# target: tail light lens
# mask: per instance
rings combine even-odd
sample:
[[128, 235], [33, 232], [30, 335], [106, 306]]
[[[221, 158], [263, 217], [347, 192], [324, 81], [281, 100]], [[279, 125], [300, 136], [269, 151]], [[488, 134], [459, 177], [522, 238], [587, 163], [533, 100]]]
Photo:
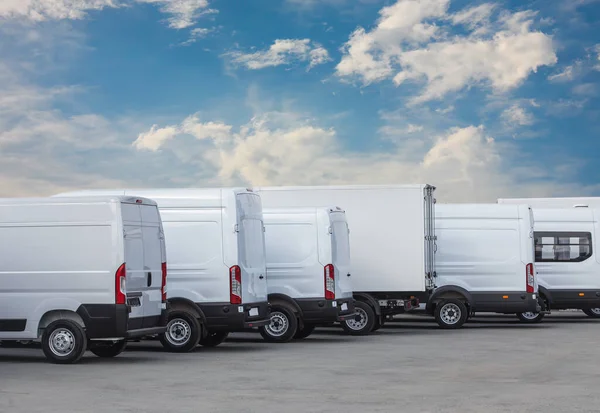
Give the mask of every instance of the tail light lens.
[[526, 292], [529, 293], [534, 293], [534, 279], [535, 281], [534, 274], [534, 267], [532, 263], [530, 263], [526, 265]]
[[118, 269], [115, 274], [115, 304], [126, 304], [126, 265], [124, 262]]
[[335, 273], [333, 264], [329, 264], [324, 267], [324, 275], [325, 295], [325, 299], [330, 300], [335, 300]]
[[230, 268], [230, 304], [242, 304], [242, 288], [241, 271], [240, 267], [236, 265]]
[[161, 293], [162, 297], [162, 301], [165, 302], [167, 301], [167, 289], [166, 285], [167, 279], [167, 266], [166, 262], [163, 262], [161, 266], [162, 274]]

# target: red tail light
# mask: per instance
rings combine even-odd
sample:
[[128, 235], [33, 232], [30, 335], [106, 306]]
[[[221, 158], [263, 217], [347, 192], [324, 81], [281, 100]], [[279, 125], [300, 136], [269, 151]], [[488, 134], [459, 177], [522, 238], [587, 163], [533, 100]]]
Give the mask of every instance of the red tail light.
[[236, 265], [230, 268], [230, 304], [242, 304], [242, 288], [241, 271], [240, 267]]
[[115, 304], [126, 304], [126, 265], [124, 262], [118, 269], [115, 274]]
[[325, 299], [330, 300], [335, 300], [335, 272], [333, 264], [329, 264], [324, 267], [324, 275], [325, 295]]
[[532, 263], [530, 263], [526, 265], [526, 292], [529, 293], [534, 293], [534, 267]]
[[167, 278], [167, 266], [166, 262], [161, 263], [162, 276], [161, 293], [162, 297], [162, 301], [165, 302], [167, 301], [167, 290], [166, 286]]

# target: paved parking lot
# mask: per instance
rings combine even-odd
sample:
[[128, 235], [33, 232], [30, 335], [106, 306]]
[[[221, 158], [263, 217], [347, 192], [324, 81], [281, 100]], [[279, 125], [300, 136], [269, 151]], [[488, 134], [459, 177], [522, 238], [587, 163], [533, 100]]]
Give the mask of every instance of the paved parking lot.
[[516, 322], [514, 317], [494, 317], [476, 318], [459, 331], [442, 331], [434, 324], [422, 318], [404, 318], [367, 337], [347, 337], [335, 329], [319, 330], [307, 340], [280, 345], [264, 343], [258, 334], [236, 334], [220, 347], [181, 355], [164, 353], [158, 343], [132, 343], [127, 352], [113, 360], [103, 360], [88, 354], [79, 365], [61, 366], [46, 363], [40, 350], [0, 348], [0, 412], [78, 412], [282, 412], [497, 412], [596, 412], [600, 403], [600, 353], [598, 349], [600, 322], [575, 312], [548, 317], [541, 325], [526, 326]]

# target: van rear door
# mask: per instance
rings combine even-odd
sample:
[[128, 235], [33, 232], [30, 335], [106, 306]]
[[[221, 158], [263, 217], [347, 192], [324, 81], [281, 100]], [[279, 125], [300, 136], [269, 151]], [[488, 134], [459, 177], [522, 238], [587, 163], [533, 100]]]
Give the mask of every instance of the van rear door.
[[238, 237], [238, 260], [241, 271], [242, 297], [242, 303], [267, 302], [266, 260], [264, 230], [261, 199], [257, 194], [244, 192], [236, 194]]
[[332, 232], [332, 255], [335, 274], [335, 295], [336, 299], [351, 298], [353, 294], [350, 272], [350, 257], [349, 230], [344, 212], [331, 212], [330, 216]]
[[126, 276], [126, 288], [127, 304], [131, 306], [131, 312], [129, 315], [129, 329], [137, 329], [142, 328], [144, 315], [143, 304], [143, 294], [145, 281], [144, 266], [144, 246], [141, 221], [141, 213], [139, 205], [128, 203], [121, 203], [121, 209], [124, 232], [124, 245]]
[[144, 270], [146, 274], [146, 283], [143, 287], [143, 297], [144, 319], [143, 328], [150, 328], [159, 325], [162, 308], [162, 263], [166, 261], [166, 257], [163, 231], [159, 211], [155, 205], [145, 205], [140, 205], [144, 256]]

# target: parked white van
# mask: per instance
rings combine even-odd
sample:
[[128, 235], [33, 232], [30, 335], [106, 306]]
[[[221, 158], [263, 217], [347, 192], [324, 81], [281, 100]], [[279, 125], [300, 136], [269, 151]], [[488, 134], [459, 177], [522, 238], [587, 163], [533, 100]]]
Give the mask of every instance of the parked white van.
[[20, 341], [41, 340], [43, 352], [50, 361], [57, 363], [74, 363], [80, 360], [87, 348], [99, 357], [114, 357], [122, 352], [128, 339], [165, 332], [166, 319], [166, 261], [164, 238], [160, 217], [156, 204], [147, 198], [113, 197], [0, 199], [0, 341]]
[[[599, 247], [596, 239], [600, 234], [600, 208], [600, 198], [550, 198], [548, 199], [532, 199], [535, 222], [536, 265], [538, 270], [541, 297], [552, 310], [580, 309], [589, 317], [600, 318], [600, 256], [597, 252]], [[505, 199], [502, 203], [512, 203], [516, 201]]]
[[267, 281], [271, 311], [271, 323], [259, 329], [262, 335], [267, 341], [288, 341], [294, 338], [300, 339], [308, 337], [317, 326], [324, 325], [353, 318], [355, 313], [350, 270], [350, 254], [349, 231], [344, 210], [338, 207], [308, 207], [304, 208], [281, 208], [263, 209], [265, 228], [267, 267]]
[[437, 242], [436, 261], [437, 277], [436, 282], [437, 288], [429, 300], [426, 307], [427, 312], [434, 315], [438, 324], [445, 328], [458, 328], [466, 321], [469, 315], [476, 312], [517, 313], [520, 318], [526, 318], [530, 312], [539, 312], [541, 309], [537, 299], [538, 287], [535, 274], [533, 231], [533, 217], [531, 209], [526, 205], [468, 204], [437, 204], [436, 209], [436, 228]]
[[308, 207], [338, 205], [344, 209], [352, 232], [350, 247], [352, 263], [352, 285], [356, 311], [354, 318], [341, 322], [342, 328], [351, 335], [365, 335], [381, 327], [387, 318], [418, 307], [420, 300], [425, 301], [434, 288], [435, 270], [434, 187], [426, 184], [412, 185], [361, 185], [274, 187], [253, 187], [254, 191], [260, 193], [264, 208]]
[[250, 190], [238, 188], [210, 189], [139, 189], [93, 190], [65, 194], [70, 196], [91, 194], [134, 194], [155, 200], [158, 204], [165, 232], [169, 275], [167, 299], [171, 305], [167, 330], [160, 338], [163, 346], [171, 351], [184, 352], [195, 348], [199, 343], [204, 346], [216, 346], [223, 342], [230, 332], [263, 326], [269, 322], [269, 305], [267, 299], [267, 289], [264, 234], [261, 198]]

